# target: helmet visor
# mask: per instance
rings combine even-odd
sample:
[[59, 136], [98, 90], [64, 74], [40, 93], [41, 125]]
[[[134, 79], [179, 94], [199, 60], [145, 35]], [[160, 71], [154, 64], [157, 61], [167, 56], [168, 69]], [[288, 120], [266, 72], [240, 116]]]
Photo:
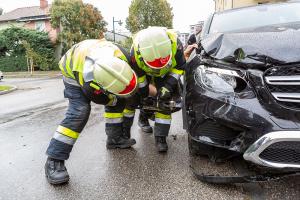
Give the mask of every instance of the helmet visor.
[[167, 57], [155, 59], [155, 60], [150, 62], [146, 61], [144, 62], [150, 67], [156, 69], [160, 69], [165, 67], [169, 63], [171, 59], [171, 55], [168, 55]]

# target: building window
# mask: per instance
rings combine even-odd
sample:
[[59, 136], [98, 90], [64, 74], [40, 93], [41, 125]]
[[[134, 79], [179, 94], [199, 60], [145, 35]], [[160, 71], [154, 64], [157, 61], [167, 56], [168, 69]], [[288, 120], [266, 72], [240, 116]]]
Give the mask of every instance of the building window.
[[35, 24], [35, 28], [37, 31], [41, 31], [41, 32], [46, 30], [46, 28], [45, 21], [36, 21]]

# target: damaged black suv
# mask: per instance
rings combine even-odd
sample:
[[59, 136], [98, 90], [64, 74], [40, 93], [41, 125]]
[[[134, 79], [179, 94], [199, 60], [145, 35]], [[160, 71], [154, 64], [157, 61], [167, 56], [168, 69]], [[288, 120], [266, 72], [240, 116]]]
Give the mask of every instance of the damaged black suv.
[[250, 163], [263, 168], [295, 171], [300, 170], [300, 11], [300, 2], [288, 2], [290, 3], [268, 4], [225, 11], [213, 14], [205, 23], [200, 41], [198, 52], [194, 52], [188, 61], [184, 84], [184, 105], [183, 112], [184, 124], [189, 136], [189, 149], [191, 154], [208, 155], [213, 161], [223, 161], [235, 156], [241, 156]]

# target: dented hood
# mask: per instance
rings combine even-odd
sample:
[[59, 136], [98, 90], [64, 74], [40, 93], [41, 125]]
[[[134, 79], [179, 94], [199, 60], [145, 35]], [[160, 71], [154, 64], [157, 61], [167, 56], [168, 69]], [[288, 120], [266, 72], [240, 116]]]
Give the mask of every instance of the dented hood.
[[231, 61], [238, 61], [242, 63], [247, 63], [254, 64], [270, 62], [283, 64], [287, 63], [291, 63], [300, 62], [300, 30], [280, 28], [275, 29], [277, 30], [267, 31], [260, 31], [244, 33], [219, 33], [210, 35], [201, 41], [202, 46], [207, 54], [212, 57], [216, 59], [221, 59]]

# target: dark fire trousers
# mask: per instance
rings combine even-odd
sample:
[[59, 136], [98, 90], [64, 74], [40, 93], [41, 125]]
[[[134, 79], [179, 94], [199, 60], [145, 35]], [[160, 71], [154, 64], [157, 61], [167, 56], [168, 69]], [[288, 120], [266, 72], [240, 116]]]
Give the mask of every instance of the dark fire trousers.
[[[155, 117], [154, 132], [154, 136], [168, 136], [171, 124], [171, 112], [165, 111], [161, 111], [159, 112], [155, 112]], [[147, 76], [147, 78], [157, 89], [158, 92], [163, 85], [164, 87], [164, 78], [158, 77], [151, 77]], [[130, 111], [134, 113], [135, 108], [137, 103], [128, 101], [126, 105], [126, 110]], [[126, 123], [132, 125], [133, 120], [134, 118], [133, 117], [129, 118], [124, 115], [124, 121], [128, 122]], [[138, 101], [140, 101], [136, 98], [135, 100]], [[131, 120], [132, 122], [130, 123], [129, 121]], [[141, 112], [144, 112], [142, 109]]]
[[[64, 97], [69, 99], [69, 103], [67, 111], [65, 115], [65, 119], [61, 122], [53, 136], [46, 152], [47, 155], [52, 158], [62, 160], [67, 160], [77, 139], [88, 121], [91, 109], [90, 100], [85, 96], [81, 88], [64, 82], [65, 88], [64, 93]], [[108, 137], [114, 135], [123, 134], [122, 130], [123, 118], [122, 114], [125, 106], [125, 101], [118, 101], [116, 106], [105, 106], [105, 115], [110, 115], [114, 115], [113, 120], [108, 117], [110, 121], [106, 121], [106, 131], [108, 127], [115, 132], [105, 131]], [[117, 118], [115, 117], [116, 115], [121, 117]]]

